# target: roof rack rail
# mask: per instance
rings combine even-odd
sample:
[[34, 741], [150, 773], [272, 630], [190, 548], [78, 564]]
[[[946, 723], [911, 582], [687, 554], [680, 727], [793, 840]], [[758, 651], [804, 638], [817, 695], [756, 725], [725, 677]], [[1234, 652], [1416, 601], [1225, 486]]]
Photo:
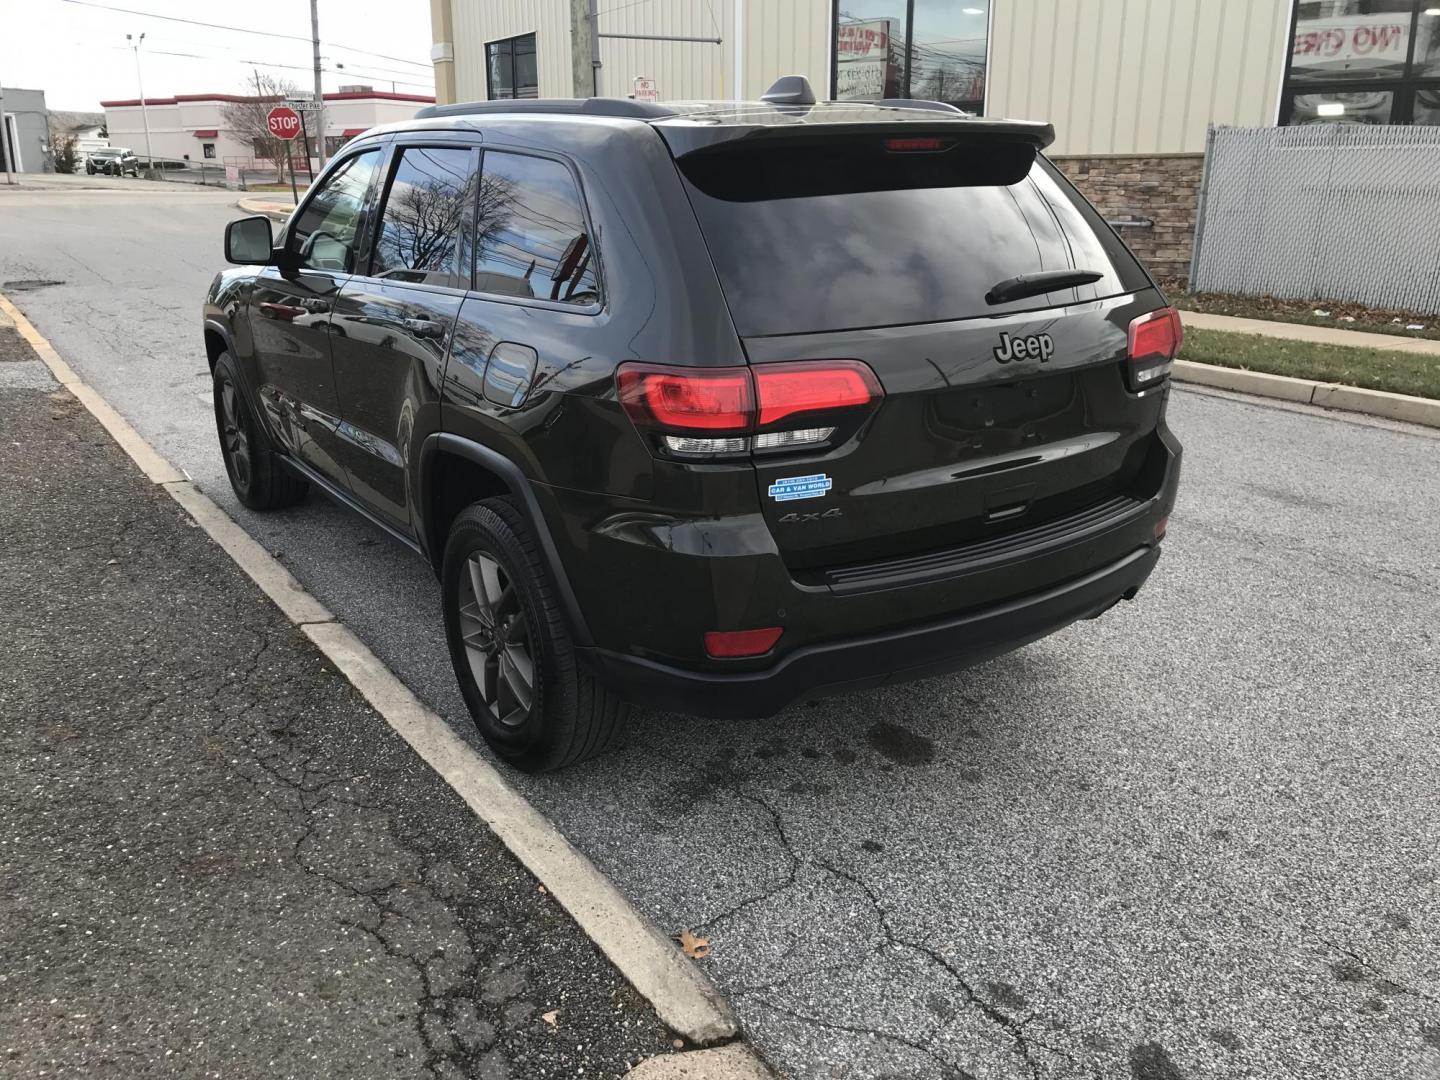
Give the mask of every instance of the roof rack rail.
[[621, 98], [592, 97], [580, 99], [566, 98], [545, 98], [490, 100], [426, 106], [415, 112], [415, 119], [423, 119], [495, 113], [537, 113], [570, 114], [651, 119], [676, 115], [674, 110], [660, 104]]
[[885, 98], [871, 101], [867, 103], [880, 107], [920, 109], [925, 110], [959, 113], [963, 115], [970, 115], [963, 110], [949, 103], [926, 99], [900, 98]]

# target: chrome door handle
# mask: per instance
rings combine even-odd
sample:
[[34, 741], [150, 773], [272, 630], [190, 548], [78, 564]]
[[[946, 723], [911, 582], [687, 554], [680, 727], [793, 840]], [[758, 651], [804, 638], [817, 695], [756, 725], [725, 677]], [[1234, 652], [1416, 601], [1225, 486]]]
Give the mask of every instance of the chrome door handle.
[[444, 325], [434, 320], [411, 318], [406, 318], [404, 322], [405, 328], [417, 338], [441, 338], [444, 333]]

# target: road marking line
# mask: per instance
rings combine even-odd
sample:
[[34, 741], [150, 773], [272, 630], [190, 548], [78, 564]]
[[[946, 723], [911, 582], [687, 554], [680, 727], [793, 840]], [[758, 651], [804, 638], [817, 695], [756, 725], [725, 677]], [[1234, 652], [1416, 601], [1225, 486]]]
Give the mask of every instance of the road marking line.
[[554, 825], [506, 782], [497, 769], [467, 744], [316, 599], [276, 559], [156, 451], [115, 410], [77, 376], [45, 338], [2, 293], [0, 309], [9, 317], [61, 384], [85, 404], [145, 475], [169, 494], [342, 673], [419, 756], [467, 803], [514, 855], [541, 882], [631, 984], [650, 1002], [663, 1022], [690, 1041], [705, 1046], [738, 1036], [738, 1020], [712, 983], [659, 929], [646, 920], [595, 865], [574, 847]]

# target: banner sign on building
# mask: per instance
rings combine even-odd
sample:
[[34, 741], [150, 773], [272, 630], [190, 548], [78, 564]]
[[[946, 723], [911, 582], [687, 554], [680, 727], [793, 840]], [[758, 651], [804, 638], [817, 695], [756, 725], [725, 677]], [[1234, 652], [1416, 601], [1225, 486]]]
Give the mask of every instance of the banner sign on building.
[[1389, 18], [1379, 15], [1342, 16], [1329, 19], [1302, 21], [1295, 35], [1293, 49], [1294, 65], [1298, 68], [1338, 69], [1398, 66], [1407, 62], [1411, 20], [1407, 12], [1402, 18]]
[[892, 53], [892, 19], [882, 19], [859, 22], [842, 23], [836, 27], [837, 98], [880, 98], [898, 95], [894, 57]]

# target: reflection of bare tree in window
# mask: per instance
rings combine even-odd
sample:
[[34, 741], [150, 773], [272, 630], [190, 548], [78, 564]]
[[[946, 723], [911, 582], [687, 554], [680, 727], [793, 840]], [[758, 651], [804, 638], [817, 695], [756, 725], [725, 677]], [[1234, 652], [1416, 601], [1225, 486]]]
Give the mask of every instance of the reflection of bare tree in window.
[[507, 228], [512, 216], [515, 198], [515, 189], [513, 181], [505, 177], [486, 175], [481, 181], [476, 213], [475, 242], [482, 258], [494, 244], [501, 233]]
[[485, 157], [485, 180], [480, 192], [476, 228], [476, 289], [501, 295], [591, 304], [597, 297], [593, 254], [573, 181], [561, 163], [543, 159], [491, 152]]
[[447, 270], [453, 260], [455, 240], [468, 203], [474, 191], [474, 177], [462, 181], [445, 175], [431, 175], [407, 184], [402, 188], [397, 184], [387, 205], [378, 250], [382, 265], [388, 268], [433, 271]]

